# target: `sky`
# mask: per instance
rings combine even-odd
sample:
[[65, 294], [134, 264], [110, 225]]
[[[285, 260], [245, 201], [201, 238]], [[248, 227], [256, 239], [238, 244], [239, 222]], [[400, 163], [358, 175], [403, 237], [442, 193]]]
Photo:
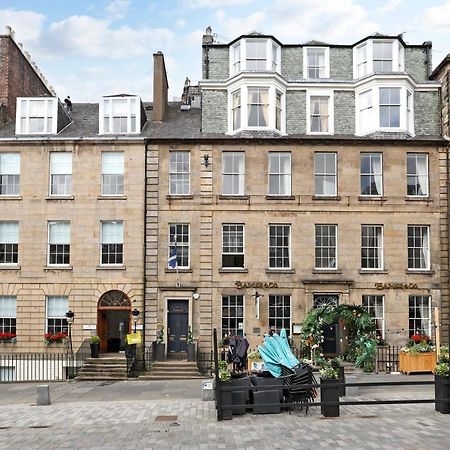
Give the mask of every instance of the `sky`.
[[164, 53], [169, 83], [169, 100], [180, 98], [186, 76], [195, 82], [201, 78], [201, 41], [206, 27], [211, 26], [217, 42], [226, 43], [241, 35], [255, 31], [273, 35], [285, 44], [296, 44], [314, 40], [337, 44], [351, 44], [375, 32], [391, 35], [403, 33], [405, 41], [411, 44], [420, 44], [426, 41], [433, 41], [433, 66], [437, 65], [450, 51], [450, 0], [271, 0], [0, 0], [0, 33], [4, 33], [4, 26], [11, 25], [16, 34], [16, 41], [22, 43], [62, 100], [69, 94], [73, 102], [98, 102], [101, 96], [123, 93], [140, 95], [144, 101], [152, 101], [153, 53], [160, 51]]

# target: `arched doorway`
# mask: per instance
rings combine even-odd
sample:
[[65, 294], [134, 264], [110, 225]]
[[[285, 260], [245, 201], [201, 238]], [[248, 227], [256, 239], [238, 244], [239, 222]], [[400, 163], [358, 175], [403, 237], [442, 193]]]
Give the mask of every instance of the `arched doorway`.
[[100, 338], [100, 352], [118, 352], [125, 350], [125, 342], [126, 336], [131, 330], [131, 304], [127, 294], [117, 290], [111, 290], [102, 295], [98, 302], [97, 311], [97, 332]]

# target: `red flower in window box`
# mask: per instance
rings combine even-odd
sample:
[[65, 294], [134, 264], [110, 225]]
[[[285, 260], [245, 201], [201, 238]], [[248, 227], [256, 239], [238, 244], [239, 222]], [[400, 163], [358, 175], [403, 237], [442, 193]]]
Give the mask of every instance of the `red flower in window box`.
[[415, 344], [424, 343], [428, 344], [430, 341], [430, 337], [426, 335], [422, 334], [413, 334], [410, 338]]
[[0, 333], [0, 341], [7, 342], [14, 342], [12, 341], [16, 338], [16, 334], [14, 333], [13, 333], [3, 332], [5, 333]]
[[51, 334], [53, 333], [45, 333], [44, 335], [44, 339], [46, 344], [56, 343], [60, 343], [64, 341], [67, 337], [67, 333], [63, 332], [59, 332], [61, 333]]

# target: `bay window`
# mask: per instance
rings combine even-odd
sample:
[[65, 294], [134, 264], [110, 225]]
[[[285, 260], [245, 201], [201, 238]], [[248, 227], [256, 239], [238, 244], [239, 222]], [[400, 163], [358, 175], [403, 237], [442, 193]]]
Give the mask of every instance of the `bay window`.
[[360, 87], [356, 89], [356, 135], [366, 135], [378, 131], [391, 131], [402, 132], [406, 131], [412, 135], [414, 134], [413, 107], [413, 93], [407, 82], [397, 82], [393, 85], [378, 81]]
[[231, 134], [245, 129], [256, 130], [276, 130], [283, 134], [285, 133], [285, 90], [274, 81], [260, 85], [247, 84], [241, 85], [238, 89], [232, 88], [229, 92], [229, 121], [228, 132]]

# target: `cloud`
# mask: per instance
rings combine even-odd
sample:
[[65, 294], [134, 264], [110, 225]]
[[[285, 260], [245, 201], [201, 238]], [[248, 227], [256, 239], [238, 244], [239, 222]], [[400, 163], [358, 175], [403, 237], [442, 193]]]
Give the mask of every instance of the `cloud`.
[[261, 29], [266, 19], [264, 12], [260, 11], [253, 13], [248, 16], [233, 17], [226, 14], [224, 10], [218, 10], [214, 17], [220, 26], [220, 34], [225, 36], [229, 41], [243, 34], [249, 33], [253, 31], [266, 31]]
[[184, 37], [182, 41], [183, 42], [183, 46], [187, 48], [200, 48], [202, 44], [202, 38], [204, 34], [204, 31], [200, 30], [195, 30], [191, 32], [190, 32], [185, 36]]
[[105, 11], [108, 18], [112, 20], [124, 18], [127, 14], [130, 4], [130, 0], [113, 0], [105, 6]]
[[8, 9], [0, 10], [0, 29], [3, 34], [4, 27], [8, 25], [16, 32], [15, 40], [27, 44], [33, 43], [40, 39], [45, 18], [42, 14], [31, 11]]
[[362, 6], [355, 4], [353, 0], [323, 0], [319, 2], [315, 0], [278, 0], [276, 4], [264, 12], [272, 20], [268, 31], [280, 38], [285, 43], [302, 42], [306, 40], [316, 39], [328, 42], [337, 43], [343, 39], [347, 42], [352, 39], [359, 39], [372, 33], [377, 30], [378, 25], [372, 21], [368, 12]]
[[210, 8], [225, 8], [229, 6], [238, 5], [249, 4], [255, 0], [183, 0], [183, 4], [193, 9]]
[[174, 42], [176, 35], [170, 30], [163, 28], [152, 29], [148, 28], [132, 28], [125, 26], [113, 28], [109, 20], [93, 18], [89, 16], [75, 16], [51, 24], [45, 36], [45, 45], [49, 52], [62, 56], [66, 58], [70, 56], [89, 58], [122, 59], [128, 59], [142, 55], [148, 55], [150, 52], [169, 47]]
[[450, 32], [450, 1], [446, 1], [446, 2], [440, 5], [429, 8], [425, 10], [424, 14], [421, 19], [421, 22], [425, 24], [426, 28], [432, 30], [446, 33]]
[[185, 20], [184, 19], [180, 19], [176, 21], [175, 24], [178, 28], [184, 28], [187, 24]]
[[404, 4], [404, 0], [390, 0], [382, 6], [377, 9], [377, 12], [382, 13], [382, 14], [390, 12], [396, 9]]

